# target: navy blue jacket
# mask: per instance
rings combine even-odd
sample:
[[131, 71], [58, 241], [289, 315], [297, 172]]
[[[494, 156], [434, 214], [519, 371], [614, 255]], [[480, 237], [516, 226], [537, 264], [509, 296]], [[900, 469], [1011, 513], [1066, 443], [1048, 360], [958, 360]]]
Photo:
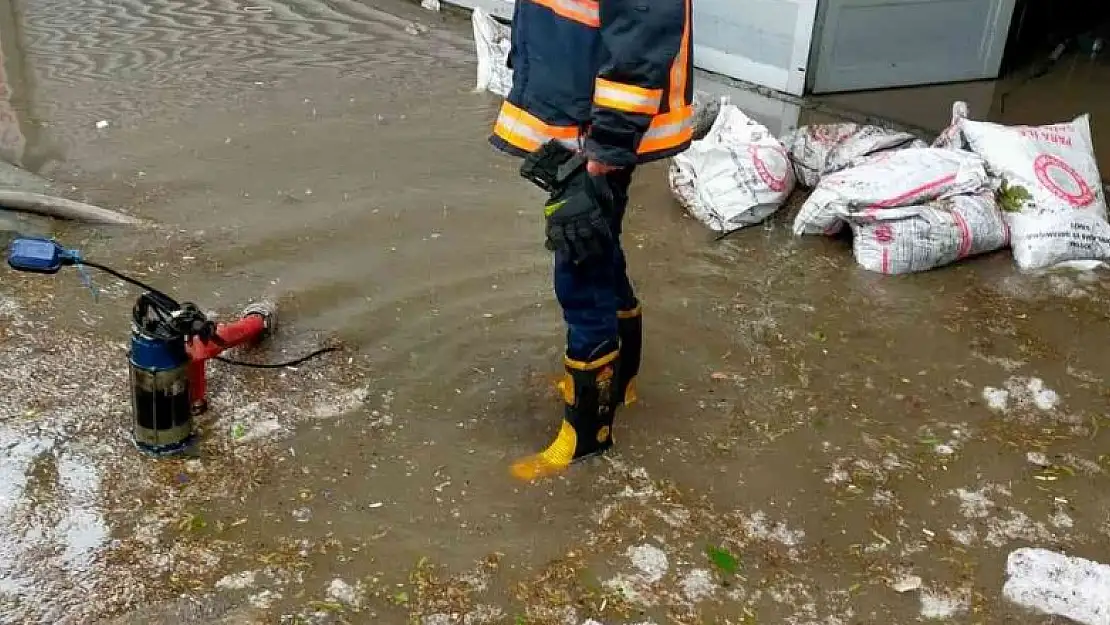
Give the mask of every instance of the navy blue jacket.
[[627, 166], [667, 157], [687, 149], [692, 138], [692, 49], [691, 0], [515, 0], [509, 65], [513, 70], [513, 86], [500, 111], [490, 142], [500, 149], [520, 157], [554, 138], [573, 148], [584, 149], [590, 158], [612, 166]]

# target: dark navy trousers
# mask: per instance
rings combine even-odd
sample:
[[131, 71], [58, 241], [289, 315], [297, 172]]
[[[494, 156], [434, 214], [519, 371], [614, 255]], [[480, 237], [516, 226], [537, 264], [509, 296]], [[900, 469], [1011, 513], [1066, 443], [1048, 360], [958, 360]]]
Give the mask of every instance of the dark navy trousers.
[[634, 290], [627, 273], [627, 266], [620, 240], [623, 218], [629, 202], [629, 189], [634, 168], [630, 167], [608, 174], [607, 179], [613, 194], [614, 210], [610, 218], [610, 226], [614, 236], [611, 252], [601, 260], [575, 265], [560, 254], [555, 255], [554, 288], [567, 327], [566, 354], [570, 359], [586, 362], [592, 361], [609, 353], [618, 347], [618, 311], [632, 310], [638, 305]]

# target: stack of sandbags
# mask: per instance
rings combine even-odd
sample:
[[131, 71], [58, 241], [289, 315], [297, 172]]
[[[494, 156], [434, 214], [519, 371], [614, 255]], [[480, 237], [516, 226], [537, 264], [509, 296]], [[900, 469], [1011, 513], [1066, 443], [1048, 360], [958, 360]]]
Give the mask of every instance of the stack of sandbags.
[[983, 160], [973, 153], [934, 148], [910, 148], [903, 150], [885, 152], [865, 158], [857, 165], [823, 178], [803, 205], [795, 219], [793, 230], [796, 235], [832, 235], [838, 233], [845, 224], [860, 220], [862, 215], [869, 219], [875, 213], [884, 209], [912, 206], [960, 194], [980, 192], [989, 183]]
[[[836, 234], [846, 223], [853, 228], [855, 258], [864, 268], [889, 274], [927, 270], [972, 255], [1012, 246], [1015, 262], [1022, 271], [1043, 269], [1066, 263], [1110, 260], [1110, 223], [1087, 114], [1068, 122], [1041, 126], [1011, 126], [970, 120], [966, 103], [954, 103], [951, 123], [926, 151], [914, 146], [894, 152], [882, 151], [835, 161], [830, 169], [847, 162], [838, 172], [818, 179], [814, 192], [795, 218], [795, 234]], [[805, 161], [804, 171], [812, 171], [821, 160], [803, 151], [794, 162]], [[818, 136], [835, 131], [835, 124], [825, 131], [809, 130], [807, 135]]]
[[898, 274], [929, 270], [969, 256], [1001, 249], [1008, 244], [1009, 234], [990, 187], [984, 161], [973, 153], [939, 148], [914, 147], [865, 157], [855, 166], [825, 177], [803, 205], [794, 222], [794, 234], [837, 234], [846, 224], [852, 228], [854, 254], [858, 263], [867, 270], [890, 274]]

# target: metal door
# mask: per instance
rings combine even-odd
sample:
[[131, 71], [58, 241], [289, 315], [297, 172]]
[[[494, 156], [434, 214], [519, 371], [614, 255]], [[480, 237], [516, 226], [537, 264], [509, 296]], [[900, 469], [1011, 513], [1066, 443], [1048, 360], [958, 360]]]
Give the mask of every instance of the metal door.
[[816, 31], [816, 42], [810, 76], [813, 93], [821, 93], [900, 87], [997, 78], [1016, 0], [822, 0]]
[[693, 4], [693, 21], [695, 65], [705, 70], [795, 95], [802, 95], [806, 84], [806, 73], [817, 10], [818, 0], [695, 0]]

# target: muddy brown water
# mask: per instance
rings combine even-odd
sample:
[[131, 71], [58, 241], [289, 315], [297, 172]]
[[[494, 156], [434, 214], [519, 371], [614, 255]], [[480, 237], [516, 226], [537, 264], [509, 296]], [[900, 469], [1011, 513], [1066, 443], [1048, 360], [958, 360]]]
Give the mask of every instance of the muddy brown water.
[[[0, 549], [16, 563], [0, 581], [0, 619], [5, 622], [222, 623], [584, 623], [906, 623], [928, 618], [961, 623], [1044, 623], [1000, 599], [1007, 551], [1028, 544], [1105, 559], [1110, 533], [1105, 467], [1106, 282], [1100, 274], [1019, 276], [1005, 253], [906, 278], [875, 276], [856, 269], [846, 242], [791, 239], [788, 208], [774, 221], [719, 242], [677, 209], [660, 166], [646, 168], [636, 184], [625, 244], [646, 308], [647, 342], [640, 405], [621, 413], [615, 453], [535, 486], [511, 481], [507, 462], [548, 442], [559, 408], [548, 387], [558, 368], [562, 328], [550, 290], [550, 259], [540, 243], [539, 194], [484, 142], [497, 101], [471, 92], [474, 67], [467, 23], [403, 3], [302, 0], [255, 2], [25, 0], [20, 61], [37, 79], [22, 105], [66, 156], [46, 169], [79, 197], [155, 220], [161, 227], [124, 233], [62, 227], [57, 233], [92, 257], [141, 274], [226, 315], [258, 295], [277, 299], [284, 324], [278, 343], [287, 355], [335, 335], [350, 352], [281, 374], [218, 370], [200, 459], [157, 463], [138, 458], [109, 423], [126, 418], [119, 362], [131, 296], [99, 277], [104, 294], [94, 303], [73, 274], [45, 281], [2, 274], [0, 308], [8, 401], [1, 401], [6, 436], [32, 444], [8, 448], [12, 525]], [[734, 553], [739, 569], [731, 574], [705, 557], [708, 545]], [[1010, 384], [1007, 409], [991, 411], [983, 391]], [[232, 445], [228, 433], [261, 425], [260, 439]], [[899, 594], [891, 584], [913, 572], [924, 588]], [[65, 516], [67, 506], [104, 520], [98, 525]], [[96, 490], [74, 466], [100, 467]], [[1031, 392], [1029, 378], [1038, 378], [1059, 397]], [[1048, 468], [1029, 463], [1028, 453], [1044, 453]], [[58, 530], [55, 543], [34, 538]]]
[[[1110, 83], [1110, 57], [1105, 52], [1094, 58], [1078, 51], [1068, 53], [1041, 75], [1037, 72], [1045, 65], [1039, 61], [1034, 66], [1017, 68], [1001, 80], [937, 85], [922, 87], [827, 95], [814, 98], [823, 104], [863, 113], [938, 132], [949, 123], [952, 103], [958, 99], [969, 103], [972, 117], [1008, 124], [1037, 125], [1067, 121], [1089, 113], [1096, 156], [1100, 163], [1110, 162], [1110, 100], [1106, 96], [1106, 85]], [[1110, 185], [1110, 175], [1103, 164], [1102, 179]]]

